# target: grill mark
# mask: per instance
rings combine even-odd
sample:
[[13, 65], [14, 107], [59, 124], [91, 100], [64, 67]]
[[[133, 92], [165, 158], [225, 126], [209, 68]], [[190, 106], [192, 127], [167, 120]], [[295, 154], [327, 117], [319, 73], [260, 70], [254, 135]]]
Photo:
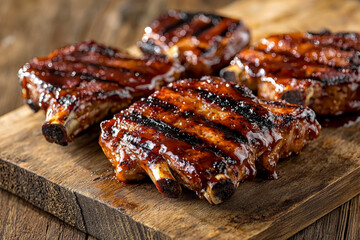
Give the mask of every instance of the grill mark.
[[341, 44], [335, 41], [330, 43], [323, 42], [323, 40], [321, 39], [313, 38], [315, 39], [308, 38], [304, 38], [304, 40], [311, 43], [315, 45], [316, 41], [317, 42], [319, 43], [319, 46], [324, 47], [334, 48], [336, 50], [341, 50], [347, 52], [353, 52], [357, 50], [355, 48], [344, 43]]
[[122, 85], [117, 82], [112, 80], [104, 79], [106, 78], [97, 77], [90, 73], [86, 72], [87, 73], [79, 72], [81, 73], [77, 72], [76, 73], [75, 77], [76, 76], [80, 76], [80, 79], [88, 81], [94, 80], [102, 82], [113, 82], [119, 84], [117, 85]]
[[[81, 57], [85, 57], [89, 55], [83, 53], [87, 53], [90, 51], [80, 51], [78, 50], [69, 55], [59, 56], [54, 57], [50, 59], [48, 59], [52, 62], [63, 62], [73, 64], [80, 63], [86, 65], [95, 67], [102, 70], [106, 70], [107, 69], [116, 71], [122, 73], [129, 73], [133, 74], [137, 77], [142, 76], [142, 77], [146, 77], [146, 73], [135, 71], [131, 69], [123, 67], [116, 67], [103, 64], [95, 63], [89, 63], [82, 61]], [[123, 56], [119, 57], [115, 56], [114, 58], [118, 58], [123, 61], [132, 60], [138, 60], [129, 57], [125, 57]], [[79, 57], [81, 58], [74, 61], [65, 58], [69, 57], [74, 56]], [[114, 82], [118, 82], [116, 81], [111, 81]], [[117, 54], [115, 51], [115, 55]], [[107, 80], [110, 81], [112, 80]]]
[[360, 51], [356, 51], [354, 55], [350, 60], [350, 61], [353, 65], [352, 66], [353, 68], [356, 67], [360, 66]]
[[217, 156], [221, 157], [226, 160], [227, 164], [237, 164], [237, 161], [225, 154], [219, 149], [208, 146], [210, 145], [197, 137], [188, 133], [181, 131], [181, 129], [175, 127], [167, 124], [160, 120], [152, 118], [148, 118], [136, 112], [132, 111], [133, 112], [127, 113], [131, 115], [124, 114], [123, 117], [128, 120], [138, 123], [138, 124], [152, 128], [170, 138], [187, 143], [196, 147], [212, 153]]
[[75, 76], [74, 74], [73, 76], [72, 73], [74, 71], [62, 71], [47, 68], [43, 69], [37, 69], [37, 70], [42, 72], [46, 72], [53, 75], [61, 77], [75, 78], [73, 77], [79, 76], [81, 80], [92, 81], [90, 80], [95, 80], [101, 82], [110, 83], [114, 83], [118, 85], [119, 86], [123, 87], [124, 86], [117, 82], [112, 80], [108, 80], [103, 78], [97, 77], [93, 75], [90, 73], [86, 73], [76, 72]]
[[[350, 64], [345, 68], [350, 68], [354, 65], [359, 65], [360, 63], [360, 62], [355, 61], [357, 60], [357, 55], [359, 55], [360, 53], [359, 51], [352, 47], [345, 47], [335, 44], [325, 44], [320, 40], [316, 39], [312, 39], [304, 37], [304, 38], [300, 39], [305, 43], [310, 43], [314, 45], [315, 48], [315, 42], [317, 41], [319, 42], [319, 46], [323, 47], [332, 48], [336, 50], [339, 50], [347, 52], [354, 53], [354, 55], [348, 59]], [[268, 51], [265, 50], [267, 49], [263, 49], [255, 47], [255, 49], [254, 50], [269, 54], [274, 53], [278, 55], [281, 55], [289, 58], [293, 58], [298, 59], [293, 55], [285, 51], [283, 51], [277, 52], [272, 50]], [[334, 69], [343, 69], [343, 67], [337, 67], [335, 66], [322, 63], [321, 62], [312, 60], [312, 61], [308, 63], [317, 63], [321, 65], [328, 66]], [[297, 45], [296, 40], [291, 40], [285, 39], [285, 41], [290, 41]], [[301, 56], [302, 60], [305, 57]], [[321, 51], [320, 49], [319, 52]]]
[[[51, 60], [53, 62], [61, 62], [61, 61], [69, 63], [80, 63], [88, 65], [93, 66], [100, 68], [111, 69], [123, 72], [127, 72], [136, 74], [136, 73], [140, 74], [144, 74], [127, 68], [121, 67], [116, 67], [105, 65], [104, 65], [97, 63], [88, 63], [81, 60], [83, 59], [79, 59], [74, 61], [65, 58], [73, 56], [75, 55], [77, 57], [84, 57], [89, 56], [83, 53], [89, 53], [87, 52], [75, 51], [73, 54], [69, 55], [53, 57], [54, 58], [48, 59]], [[135, 59], [123, 57], [122, 57], [119, 59], [124, 61], [128, 60], [135, 60]]]
[[126, 141], [126, 143], [134, 146], [135, 147], [140, 148], [144, 151], [148, 153], [151, 153], [155, 155], [156, 156], [161, 158], [161, 156], [153, 151], [147, 142], [143, 142], [142, 144], [141, 139], [143, 138], [139, 137], [138, 137], [132, 134], [128, 131], [122, 130], [123, 134], [124, 137], [126, 138], [130, 137], [131, 139], [130, 141]]
[[[145, 74], [128, 68], [122, 67], [116, 67], [105, 65], [104, 65], [97, 63], [90, 63], [84, 62], [80, 60], [73, 61], [68, 59], [64, 59], [64, 57], [63, 56], [60, 60], [58, 57], [53, 57], [55, 58], [48, 59], [52, 62], [62, 62], [72, 64], [76, 64], [78, 63], [83, 64], [88, 66], [92, 66], [102, 70], [107, 70], [105, 69], [117, 71], [123, 73], [132, 73], [138, 75], [147, 75]], [[120, 60], [128, 60], [126, 59], [120, 58], [122, 59]]]
[[252, 93], [250, 89], [241, 87], [240, 85], [234, 84], [229, 84], [231, 88], [232, 88], [243, 96], [247, 98], [254, 99], [255, 99], [255, 97]]
[[211, 53], [212, 51], [216, 51], [218, 48], [218, 42], [214, 41], [216, 42], [213, 42], [210, 46], [210, 47], [204, 49], [204, 48], [199, 49], [201, 50], [201, 56], [204, 55]]
[[[155, 153], [149, 146], [146, 142], [141, 142], [142, 138], [134, 135], [127, 131], [122, 130], [125, 138], [131, 138], [130, 141], [126, 141], [127, 144], [141, 149], [141, 150], [147, 152], [145, 153], [150, 153], [154, 155], [156, 157], [163, 159], [163, 157], [159, 154]], [[226, 164], [223, 160], [221, 161], [215, 161], [213, 164], [213, 168], [218, 169], [218, 171], [222, 172], [225, 171], [227, 163]]]
[[167, 27], [159, 31], [159, 33], [163, 34], [168, 33], [186, 24], [190, 24], [195, 17], [203, 16], [210, 19], [210, 23], [206, 25], [197, 30], [196, 32], [191, 35], [196, 36], [198, 36], [202, 33], [211, 28], [217, 25], [222, 21], [223, 17], [219, 16], [215, 14], [205, 13], [195, 12], [197, 13], [191, 13], [179, 12], [178, 15], [179, 17], [178, 22]]
[[[201, 115], [199, 115], [194, 112], [190, 111], [185, 111], [187, 112], [181, 112], [182, 117], [183, 117], [190, 120], [204, 125], [207, 127], [212, 128], [221, 132], [225, 134], [225, 139], [228, 139], [233, 141], [236, 143], [247, 143], [247, 139], [246, 137], [241, 134], [243, 133], [231, 129], [225, 125], [217, 123], [214, 122], [208, 119]], [[153, 97], [148, 97], [150, 98], [145, 99], [144, 103], [151, 107], [153, 106], [158, 107], [166, 111], [173, 111], [171, 112], [179, 111], [178, 107], [167, 102]]]
[[347, 38], [354, 39], [358, 36], [355, 32], [341, 32], [333, 33], [329, 30], [328, 29], [324, 29], [319, 32], [309, 32], [311, 31], [306, 32], [307, 34], [315, 36], [331, 36]]
[[136, 112], [133, 111], [128, 113], [129, 115], [126, 114], [122, 116], [128, 120], [133, 121], [141, 125], [145, 126], [150, 127], [162, 133], [167, 137], [168, 137], [185, 142], [192, 145], [196, 145], [199, 147], [203, 148], [205, 144], [202, 140], [194, 136], [184, 132], [177, 128], [167, 124], [159, 120], [152, 118], [148, 118]]
[[228, 27], [224, 29], [224, 31], [219, 34], [219, 36], [224, 37], [226, 37], [227, 33], [231, 33], [235, 31], [234, 30], [240, 26], [244, 25], [242, 23], [242, 21], [237, 21], [239, 22], [233, 23]]
[[179, 109], [176, 106], [155, 97], [149, 96], [151, 97], [146, 98], [143, 102], [147, 104], [151, 107], [153, 106], [161, 108], [167, 111], [171, 110], [174, 111]]
[[[86, 63], [86, 65], [96, 67], [97, 69], [106, 70], [106, 69], [111, 70], [117, 71], [123, 73], [129, 73], [134, 74], [138, 77], [139, 76], [145, 76], [146, 74], [123, 67], [116, 67], [104, 65], [102, 65], [94, 63]], [[81, 61], [80, 63], [82, 63]]]
[[197, 14], [190, 14], [183, 12], [179, 12], [177, 16], [179, 16], [179, 18], [177, 22], [176, 23], [169, 26], [159, 31], [159, 33], [164, 34], [176, 29], [183, 25], [190, 23], [196, 15]]
[[198, 36], [207, 30], [215, 26], [215, 24], [213, 24], [212, 20], [210, 23], [197, 30], [197, 31], [193, 33], [193, 36], [197, 37]]
[[225, 139], [228, 139], [233, 141], [237, 143], [247, 143], [247, 140], [245, 136], [243, 136], [240, 132], [233, 130], [222, 124], [216, 123], [204, 117], [199, 115], [195, 115], [195, 113], [191, 112], [183, 112], [182, 115], [189, 118], [194, 121], [203, 124], [208, 127], [218, 130], [221, 132], [225, 134]]
[[254, 47], [256, 48], [252, 50], [263, 53], [267, 55], [270, 54], [275, 54], [284, 58], [287, 58], [291, 60], [292, 61], [296, 61], [300, 60], [293, 55], [289, 53], [284, 51], [278, 52], [272, 50], [268, 51], [265, 49], [258, 48]]
[[[310, 65], [318, 64], [316, 65], [318, 65], [327, 67], [335, 70], [340, 71], [344, 68], [333, 66], [327, 65], [322, 63], [313, 61], [309, 62], [302, 59], [297, 58], [293, 55], [289, 53], [284, 51], [280, 52], [272, 51], [274, 50], [268, 51], [267, 51], [264, 49], [259, 49], [257, 48], [253, 50], [266, 54], [267, 55], [271, 54], [275, 54], [278, 56], [282, 57], [283, 59], [286, 58], [291, 61], [287, 61], [286, 63], [297, 62], [299, 62], [299, 60], [303, 60], [304, 63]], [[252, 64], [253, 65], [254, 65], [253, 61], [250, 61], [242, 59], [241, 60]], [[270, 62], [271, 65], [275, 64], [273, 63], [275, 62]], [[281, 61], [281, 64], [285, 63], [283, 62], [285, 61]], [[261, 62], [260, 60], [260, 64], [261, 66]]]
[[222, 20], [223, 18], [219, 16], [213, 15], [202, 14], [207, 17], [211, 20], [208, 25], [206, 25], [199, 29], [195, 32], [194, 31], [193, 36], [198, 36], [204, 32], [219, 24]]
[[[238, 102], [234, 99], [230, 97], [221, 97], [218, 95], [214, 93], [203, 90], [195, 89], [188, 89], [196, 93], [202, 98], [207, 101], [217, 105], [220, 107], [230, 109], [230, 110], [239, 114], [243, 116], [248, 120], [246, 121], [252, 122], [259, 126], [263, 130], [272, 128], [274, 125], [271, 120], [269, 120], [267, 116], [258, 116], [256, 112], [251, 108], [251, 105], [247, 104], [244, 103], [246, 102]], [[176, 91], [178, 90], [176, 89], [170, 88], [171, 90]], [[264, 109], [267, 113], [268, 111]]]
[[[272, 62], [266, 64], [270, 65], [274, 65], [274, 63], [277, 64], [275, 65], [281, 64], [281, 65], [285, 63], [287, 64], [293, 62], [297, 62], [300, 60], [299, 59], [292, 55], [286, 52], [277, 52], [273, 51], [267, 52], [266, 50], [260, 49], [254, 49], [257, 51], [267, 54], [273, 54], [273, 53], [283, 58], [287, 58], [291, 61], [283, 62], [285, 61], [277, 62]], [[312, 61], [310, 62], [306, 62], [304, 61], [306, 64], [310, 66], [315, 64], [329, 68], [338, 71], [340, 71], [344, 68], [333, 66], [331, 66], [324, 64]], [[254, 62], [249, 60], [241, 59], [241, 61], [245, 62], [249, 65], [251, 65], [255, 66]], [[307, 78], [319, 81], [322, 81], [322, 79], [317, 77], [311, 76], [307, 77]], [[280, 67], [276, 72], [269, 73], [276, 75], [276, 73], [280, 72], [281, 71]], [[260, 61], [260, 65], [262, 65], [262, 61]]]
[[[312, 62], [306, 62], [307, 65], [311, 66], [315, 64], [329, 68], [330, 70], [334, 70], [338, 72], [340, 74], [335, 76], [330, 76], [325, 73], [321, 73], [321, 77], [312, 76], [300, 77], [292, 76], [294, 75], [288, 76], [283, 76], [286, 77], [291, 77], [295, 79], [308, 79], [320, 82], [326, 86], [339, 84], [344, 83], [346, 83], [350, 81], [350, 76], [342, 73], [343, 68], [344, 69], [348, 69], [353, 72], [354, 67], [350, 66], [347, 68], [338, 67], [320, 63], [318, 62], [310, 61]], [[292, 61], [297, 61], [299, 60], [292, 55], [291, 55], [285, 52], [276, 52], [272, 51], [268, 52], [262, 49], [257, 49], [255, 50], [266, 54], [270, 54], [274, 53], [279, 56], [283, 57], [288, 58]], [[242, 59], [238, 58], [243, 62], [247, 64], [245, 65], [250, 65], [255, 66], [254, 62], [241, 58]], [[273, 76], [271, 77], [276, 77], [277, 72], [266, 72], [265, 76], [269, 74]], [[282, 64], [285, 62], [281, 61], [280, 63], [276, 63], [277, 64]], [[266, 71], [266, 66], [265, 68], [265, 73]], [[270, 64], [272, 65], [275, 63]]]
[[78, 50], [73, 52], [72, 54], [82, 53], [95, 52], [100, 54], [101, 55], [107, 56], [111, 58], [112, 58], [116, 57], [119, 53], [115, 50], [109, 47], [105, 46], [100, 46], [97, 44], [91, 44], [89, 45], [80, 45]]

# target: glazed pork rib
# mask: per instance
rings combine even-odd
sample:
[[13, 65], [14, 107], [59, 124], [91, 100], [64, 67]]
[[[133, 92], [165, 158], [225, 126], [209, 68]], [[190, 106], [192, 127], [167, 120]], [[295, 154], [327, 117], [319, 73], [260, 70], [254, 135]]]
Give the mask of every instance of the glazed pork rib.
[[161, 16], [145, 28], [145, 33], [138, 45], [144, 53], [159, 54], [164, 54], [174, 58], [179, 58], [181, 62], [186, 68], [186, 75], [189, 77], [200, 77], [204, 75], [212, 75], [217, 74], [220, 69], [228, 65], [237, 52], [249, 44], [250, 37], [249, 30], [241, 20], [225, 17], [213, 14], [199, 12], [195, 13], [190, 13], [172, 10]]
[[115, 115], [113, 119], [101, 123], [102, 132], [99, 141], [104, 152], [114, 167], [118, 180], [125, 182], [138, 181], [149, 175], [159, 191], [166, 197], [179, 197], [182, 185], [196, 192], [199, 197], [207, 200], [213, 204], [219, 204], [231, 196], [241, 181], [254, 178], [258, 171], [266, 173], [269, 178], [276, 178], [275, 168], [279, 158], [287, 157], [292, 153], [299, 153], [304, 145], [319, 135], [320, 127], [315, 118], [315, 113], [309, 108], [282, 102], [263, 101], [256, 98], [248, 88], [227, 82], [223, 79], [214, 77], [204, 77], [200, 80], [182, 80], [174, 83], [135, 103], [129, 108]]
[[263, 39], [256, 45], [249, 49], [245, 49], [236, 55], [230, 66], [222, 70], [221, 75], [226, 79], [244, 84], [257, 91], [260, 98], [271, 100], [283, 99], [292, 103], [308, 105], [319, 115], [338, 115], [347, 112], [360, 110], [360, 35], [356, 33], [332, 33], [328, 31], [318, 33], [295, 33], [274, 35]]
[[46, 119], [42, 127], [43, 134], [47, 140], [64, 146], [78, 134], [93, 124], [103, 119], [109, 114], [117, 112], [130, 105], [133, 101], [149, 95], [165, 83], [178, 79], [183, 67], [165, 57], [157, 56], [146, 56], [140, 59], [131, 56], [127, 53], [91, 41], [65, 47], [53, 52], [48, 56], [33, 59], [18, 71], [22, 90], [22, 94], [29, 106], [35, 111], [43, 108], [46, 112]]

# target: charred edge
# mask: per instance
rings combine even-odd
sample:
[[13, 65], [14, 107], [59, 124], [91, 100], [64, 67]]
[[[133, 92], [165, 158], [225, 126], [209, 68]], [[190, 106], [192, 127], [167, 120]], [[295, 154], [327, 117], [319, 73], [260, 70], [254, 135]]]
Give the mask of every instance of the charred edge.
[[256, 161], [256, 166], [257, 172], [256, 177], [259, 178], [271, 180], [276, 179], [275, 177], [274, 179], [274, 172], [270, 170], [265, 168], [260, 162]]
[[251, 105], [247, 104], [244, 103], [246, 102], [238, 102], [234, 99], [230, 97], [221, 97], [218, 95], [214, 93], [203, 90], [195, 89], [191, 89], [194, 91], [198, 93], [200, 97], [212, 103], [214, 103], [221, 107], [226, 108], [243, 116], [246, 117], [249, 122], [252, 122], [259, 126], [263, 128], [272, 128], [273, 124], [271, 120], [266, 115], [262, 116], [260, 116], [252, 109]]
[[213, 196], [220, 202], [223, 202], [231, 197], [235, 191], [235, 186], [233, 182], [229, 179], [227, 179], [227, 180], [215, 183], [212, 187]]
[[304, 98], [302, 93], [298, 90], [291, 90], [284, 92], [280, 98], [290, 103], [294, 104], [303, 105], [304, 103]]
[[236, 84], [230, 84], [230, 85], [232, 88], [243, 96], [247, 98], [254, 99], [255, 99], [255, 97], [252, 93], [250, 89]]
[[231, 82], [238, 83], [236, 73], [232, 71], [228, 71], [227, 69], [222, 69], [219, 74], [220, 74], [220, 77], [224, 78], [226, 81]]
[[151, 97], [151, 96], [144, 100], [144, 103], [148, 104], [151, 108], [153, 106], [161, 108], [167, 111], [171, 110], [174, 111], [179, 109], [175, 106], [165, 101], [159, 99], [155, 97]]
[[141, 125], [149, 127], [154, 129], [165, 135], [167, 137], [178, 140], [197, 147], [204, 150], [212, 153], [225, 159], [228, 164], [237, 164], [237, 161], [233, 159], [225, 154], [219, 149], [214, 148], [209, 146], [209, 143], [204, 142], [204, 141], [196, 136], [190, 134], [182, 131], [178, 128], [170, 125], [160, 120], [152, 118], [148, 118], [140, 114], [133, 111], [128, 115], [124, 115], [123, 117], [128, 120], [133, 121]]
[[219, 36], [224, 37], [226, 37], [228, 33], [232, 33], [239, 27], [243, 25], [242, 22], [243, 21], [240, 21], [236, 22], [232, 24], [228, 27], [224, 29], [224, 31], [219, 34]]
[[222, 161], [217, 161], [219, 162], [214, 162], [212, 166], [212, 167], [220, 172], [222, 172], [226, 171], [227, 166], [226, 162]]
[[307, 34], [315, 36], [331, 35], [331, 31], [325, 28], [320, 31], [318, 32], [312, 32], [308, 31]]
[[[208, 119], [195, 113], [190, 111], [180, 113], [183, 117], [199, 123], [204, 125], [204, 126], [212, 128], [221, 132], [225, 134], [226, 139], [232, 140], [236, 143], [246, 143], [247, 141], [246, 137], [241, 134], [241, 133], [231, 129], [224, 125], [211, 121]], [[159, 99], [153, 97], [149, 97], [143, 102], [147, 104], [147, 105], [151, 107], [153, 106], [158, 107], [166, 111], [172, 111], [172, 113], [179, 110], [176, 106]]]
[[51, 142], [52, 143], [56, 143], [60, 145], [65, 146], [68, 144], [67, 139], [68, 137], [64, 126], [59, 124], [53, 124], [46, 122], [42, 125], [42, 130], [43, 134], [47, 141]]
[[328, 75], [330, 74], [323, 74], [321, 77], [321, 82], [326, 86], [328, 86], [342, 84], [348, 83], [350, 81], [350, 77], [351, 76], [340, 73], [338, 74], [340, 75], [330, 76]]
[[39, 105], [35, 103], [32, 99], [26, 99], [25, 101], [32, 110], [34, 112], [36, 112], [40, 110], [40, 109]]
[[156, 45], [152, 39], [150, 39], [145, 42], [141, 41], [138, 42], [138, 44], [139, 48], [146, 54], [159, 54], [161, 51], [160, 47]]
[[191, 14], [183, 12], [179, 12], [177, 15], [177, 19], [178, 21], [176, 23], [166, 27], [160, 31], [161, 34], [165, 34], [182, 26], [191, 22], [196, 15], [195, 14]]
[[[354, 52], [352, 51], [356, 50], [353, 44], [356, 44], [356, 39], [359, 37], [353, 32], [349, 32], [337, 33], [333, 34], [329, 31], [328, 34], [308, 34], [314, 36], [318, 36], [314, 38], [306, 38], [306, 40], [314, 44], [316, 40], [318, 42], [319, 42], [321, 46], [330, 46], [330, 47], [339, 49], [343, 51]], [[326, 35], [331, 37], [333, 39], [330, 42], [326, 40], [324, 44], [322, 37]], [[345, 39], [343, 38], [350, 40], [350, 43], [345, 43], [343, 39]], [[339, 41], [334, 41], [335, 38], [340, 38]]]
[[176, 180], [167, 178], [162, 178], [164, 179], [157, 180], [156, 185], [158, 189], [165, 197], [174, 198], [178, 198], [181, 194], [181, 188], [179, 184]]
[[356, 51], [354, 55], [351, 59], [350, 62], [357, 67], [359, 67], [360, 65], [360, 51]]
[[100, 45], [95, 43], [91, 43], [89, 44], [80, 46], [78, 51], [76, 52], [84, 53], [91, 52], [95, 52], [108, 57], [112, 58], [116, 57], [117, 53], [118, 52], [114, 49], [110, 47], [104, 46], [106, 45]]
[[339, 37], [354, 39], [358, 38], [358, 34], [354, 32], [337, 32], [339, 33], [335, 33], [332, 35]]
[[212, 43], [210, 47], [206, 48], [202, 48], [200, 49], [201, 51], [201, 55], [205, 55], [217, 50], [218, 48], [218, 41], [217, 43], [216, 41]]

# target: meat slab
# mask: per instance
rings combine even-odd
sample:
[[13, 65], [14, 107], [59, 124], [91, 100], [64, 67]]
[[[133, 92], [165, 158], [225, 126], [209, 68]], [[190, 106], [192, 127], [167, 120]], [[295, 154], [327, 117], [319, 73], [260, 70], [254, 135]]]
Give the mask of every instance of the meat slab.
[[319, 136], [320, 127], [315, 118], [315, 113], [309, 108], [284, 102], [266, 101], [257, 99], [248, 88], [227, 82], [223, 79], [214, 77], [204, 77], [199, 80], [182, 80], [171, 84], [154, 93], [149, 98], [144, 98], [117, 114], [111, 119], [101, 123], [102, 130], [99, 142], [104, 152], [114, 167], [119, 180], [125, 182], [139, 181], [148, 175], [162, 194], [167, 197], [178, 197], [181, 192], [181, 185], [196, 192], [199, 197], [207, 200], [212, 204], [219, 204], [231, 196], [242, 180], [252, 179], [259, 173], [270, 178], [276, 178], [276, 166], [279, 158], [284, 158], [293, 153], [299, 153], [308, 142]]
[[92, 41], [88, 41], [56, 50], [46, 57], [34, 58], [19, 70], [20, 83], [22, 87], [22, 94], [29, 106], [35, 111], [43, 108], [46, 112], [46, 119], [42, 126], [42, 132], [47, 140], [61, 145], [65, 145], [81, 132], [96, 122], [102, 120], [109, 114], [117, 112], [130, 105], [133, 101], [149, 95], [166, 83], [171, 82], [179, 78], [183, 67], [163, 56], [145, 56], [141, 58], [136, 58], [128, 54]]
[[171, 10], [153, 21], [149, 26], [145, 28], [145, 33], [138, 44], [143, 52], [154, 54], [164, 54], [172, 58], [179, 59], [186, 69], [186, 77], [198, 77], [217, 74], [220, 69], [228, 65], [237, 52], [249, 44], [250, 38], [249, 30], [241, 20], [221, 16], [213, 14], [199, 12], [191, 13]]
[[323, 31], [318, 33], [295, 33], [274, 35], [263, 39], [253, 47], [240, 51], [228, 67], [223, 69], [221, 75], [228, 80], [234, 81], [246, 85], [252, 89], [257, 91], [260, 98], [271, 100], [283, 99], [292, 103], [308, 105], [319, 115], [339, 115], [348, 112], [360, 110], [360, 34], [351, 32], [337, 33], [332, 33], [328, 31]]

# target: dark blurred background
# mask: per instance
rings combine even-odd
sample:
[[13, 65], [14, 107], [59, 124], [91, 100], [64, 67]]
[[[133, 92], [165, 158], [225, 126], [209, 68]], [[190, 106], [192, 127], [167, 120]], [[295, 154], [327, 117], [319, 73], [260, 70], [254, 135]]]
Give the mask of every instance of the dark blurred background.
[[53, 50], [62, 46], [80, 41], [91, 39], [119, 48], [123, 49], [135, 44], [140, 37], [145, 26], [156, 17], [168, 9], [179, 9], [195, 11], [213, 11], [232, 2], [232, 0], [202, 0], [198, 1], [190, 0], [96, 0], [30, 0], [0, 0], [0, 99], [6, 98], [12, 101], [0, 101], [0, 116], [5, 113], [23, 104], [20, 93], [20, 89], [16, 75], [19, 68], [32, 57], [47, 55]]

